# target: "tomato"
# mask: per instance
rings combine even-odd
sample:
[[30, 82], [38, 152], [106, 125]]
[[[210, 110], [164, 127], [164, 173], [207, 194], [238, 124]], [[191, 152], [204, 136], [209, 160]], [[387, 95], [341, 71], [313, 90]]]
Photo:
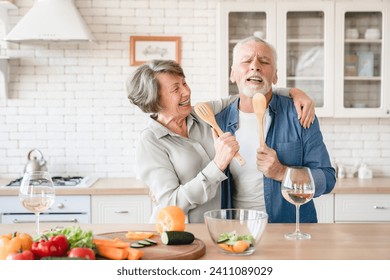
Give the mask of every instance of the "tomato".
[[29, 250], [25, 250], [25, 251], [12, 254], [11, 254], [7, 256], [7, 260], [34, 260], [35, 258], [34, 254]]
[[68, 253], [68, 257], [73, 257], [82, 258], [90, 260], [95, 260], [95, 253], [93, 249], [89, 248], [83, 248], [79, 247], [81, 248], [75, 248], [71, 249]]

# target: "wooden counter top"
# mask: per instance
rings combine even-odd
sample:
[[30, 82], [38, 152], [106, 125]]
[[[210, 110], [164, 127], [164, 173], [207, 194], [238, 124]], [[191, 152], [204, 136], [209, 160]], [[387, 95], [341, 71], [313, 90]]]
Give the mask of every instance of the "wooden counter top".
[[[148, 187], [141, 181], [130, 177], [128, 178], [101, 178], [89, 188], [57, 188], [55, 192], [59, 195], [139, 195], [143, 195], [148, 194]], [[337, 179], [335, 188], [334, 188], [333, 193], [340, 194], [390, 194], [390, 177], [376, 177], [378, 178], [367, 179], [349, 178], [341, 179]], [[18, 195], [18, 188], [4, 188], [0, 188], [0, 196], [9, 195]], [[7, 184], [11, 179], [0, 178], [0, 186]]]
[[[209, 237], [205, 224], [191, 224], [187, 225], [186, 230], [191, 232], [206, 244], [206, 254], [200, 259], [215, 259], [219, 260], [223, 259], [230, 260], [236, 259], [245, 260], [249, 259], [256, 260], [264, 259], [281, 260], [390, 260], [390, 223], [381, 223], [355, 224], [301, 224], [301, 230], [312, 235], [310, 240], [293, 241], [284, 239], [284, 233], [292, 231], [296, 228], [294, 224], [268, 224], [263, 237], [258, 245], [256, 251], [253, 255], [237, 257], [219, 253]], [[96, 234], [131, 230], [136, 231], [154, 231], [155, 226], [151, 224], [125, 225], [94, 225], [87, 224], [79, 226], [83, 229], [90, 229]], [[29, 224], [9, 225], [0, 224], [0, 234], [10, 233], [16, 231], [23, 231], [31, 234], [34, 233], [34, 223]], [[47, 224], [41, 223], [41, 230], [54, 228], [57, 224]]]
[[[141, 181], [137, 179], [133, 178], [99, 178], [91, 187], [87, 188], [67, 187], [69, 188], [56, 188], [56, 194], [59, 195], [144, 195], [149, 193], [147, 186]], [[2, 187], [0, 190], [0, 196], [13, 195], [18, 195], [18, 188], [14, 187]], [[12, 179], [0, 179], [0, 186], [6, 185]]]
[[341, 194], [390, 194], [390, 177], [377, 177], [370, 179], [348, 178], [337, 179], [335, 187], [332, 193]]

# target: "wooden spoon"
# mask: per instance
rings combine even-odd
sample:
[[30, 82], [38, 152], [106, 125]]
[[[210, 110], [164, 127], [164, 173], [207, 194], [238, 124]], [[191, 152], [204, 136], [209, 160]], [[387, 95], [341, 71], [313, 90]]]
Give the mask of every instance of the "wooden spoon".
[[267, 102], [265, 97], [264, 95], [260, 93], [256, 93], [252, 99], [252, 103], [253, 105], [254, 111], [257, 116], [258, 121], [259, 125], [260, 143], [260, 147], [264, 147], [265, 143], [264, 136], [264, 132], [263, 121], [264, 115], [266, 111], [267, 106]]
[[[199, 103], [195, 105], [194, 109], [198, 116], [216, 130], [216, 131], [219, 137], [220, 136], [224, 133], [221, 129], [217, 123], [215, 118], [214, 113], [210, 107], [207, 103]], [[237, 152], [235, 156], [235, 158], [241, 167], [242, 166], [246, 163], [246, 162], [244, 158]]]

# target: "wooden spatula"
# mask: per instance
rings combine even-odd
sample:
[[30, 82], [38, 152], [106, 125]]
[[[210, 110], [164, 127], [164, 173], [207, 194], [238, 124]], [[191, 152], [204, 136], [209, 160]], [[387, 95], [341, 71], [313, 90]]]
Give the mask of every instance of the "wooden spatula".
[[[214, 113], [210, 107], [207, 103], [199, 103], [195, 105], [194, 109], [200, 118], [207, 123], [216, 130], [216, 131], [219, 137], [220, 136], [224, 133], [221, 129], [217, 123], [215, 118]], [[237, 152], [235, 156], [235, 158], [242, 167], [246, 162], [244, 158]]]
[[254, 111], [257, 117], [259, 125], [260, 147], [262, 147], [265, 145], [264, 134], [263, 120], [265, 112], [267, 107], [267, 103], [266, 99], [264, 95], [260, 93], [256, 93], [253, 98], [252, 100]]

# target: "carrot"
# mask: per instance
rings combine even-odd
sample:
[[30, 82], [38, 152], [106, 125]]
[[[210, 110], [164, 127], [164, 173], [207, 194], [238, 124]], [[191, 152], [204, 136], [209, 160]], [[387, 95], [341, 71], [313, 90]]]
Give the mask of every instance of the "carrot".
[[222, 243], [218, 244], [219, 247], [224, 250], [230, 252], [234, 252], [232, 246], [230, 245], [228, 245], [224, 243]]
[[128, 252], [127, 248], [119, 248], [111, 246], [101, 245], [103, 244], [98, 244], [94, 243], [98, 246], [97, 247], [98, 254], [106, 258], [114, 260], [123, 260], [127, 258], [128, 256]]
[[247, 241], [242, 240], [238, 240], [240, 241], [235, 242], [233, 246], [232, 247], [233, 252], [240, 253], [241, 253], [248, 249], [250, 245]]
[[144, 252], [143, 251], [128, 247], [127, 249], [128, 253], [127, 259], [130, 260], [137, 260], [141, 259], [144, 254]]
[[132, 240], [141, 240], [152, 237], [155, 234], [152, 232], [136, 232], [128, 231], [126, 234], [126, 238]]
[[129, 247], [130, 243], [121, 241], [119, 238], [114, 238], [116, 239], [94, 239], [93, 242], [94, 243], [97, 245], [101, 245], [106, 246], [118, 248], [124, 248]]

